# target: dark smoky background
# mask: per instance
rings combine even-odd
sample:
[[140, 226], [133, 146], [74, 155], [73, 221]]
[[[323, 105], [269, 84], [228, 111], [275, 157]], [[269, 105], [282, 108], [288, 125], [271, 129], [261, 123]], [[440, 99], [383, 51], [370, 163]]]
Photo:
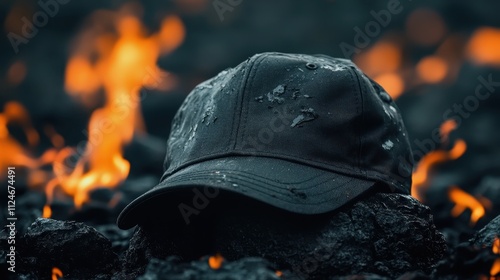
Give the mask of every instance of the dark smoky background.
[[[269, 51], [293, 53], [321, 54], [352, 59], [371, 77], [380, 83], [396, 101], [403, 115], [420, 168], [415, 170], [414, 178], [419, 176], [412, 192], [432, 209], [437, 225], [452, 240], [461, 240], [500, 213], [500, 147], [499, 112], [500, 100], [500, 2], [491, 0], [462, 1], [388, 0], [379, 1], [211, 0], [146, 1], [132, 2], [114, 0], [108, 1], [45, 0], [35, 1], [2, 1], [0, 8], [3, 32], [0, 42], [0, 165], [3, 173], [7, 166], [18, 166], [16, 181], [18, 205], [39, 209], [32, 216], [41, 215], [64, 219], [91, 220], [96, 223], [113, 221], [123, 206], [157, 182], [162, 173], [162, 163], [171, 120], [186, 95], [199, 83], [257, 53]], [[153, 58], [161, 70], [153, 69], [157, 83], [145, 82], [139, 92], [141, 124], [136, 124], [135, 136], [124, 147], [124, 158], [130, 162], [130, 172], [111, 189], [95, 188], [80, 212], [73, 210], [72, 194], [59, 190], [56, 183], [49, 184], [54, 177], [54, 158], [37, 163], [49, 149], [59, 153], [65, 147], [84, 147], [88, 137], [88, 126], [93, 112], [105, 105], [107, 88], [94, 84], [94, 80], [105, 80], [110, 71], [120, 71], [130, 66], [110, 68], [94, 73], [87, 68], [96, 66], [102, 57], [111, 52], [105, 47], [117, 42], [127, 31], [112, 30], [113, 22], [123, 14], [133, 15], [142, 26], [144, 38], [162, 34], [157, 41], [161, 48]], [[55, 185], [54, 198], [47, 199], [47, 187]], [[97, 213], [105, 212], [110, 218], [96, 221]], [[82, 54], [86, 55], [83, 65], [73, 60]], [[136, 22], [122, 25], [127, 30], [137, 27]], [[145, 45], [141, 53], [155, 52]], [[165, 19], [170, 19], [169, 28], [163, 29]], [[98, 51], [85, 51], [94, 46]], [[69, 83], [75, 79], [76, 88]], [[108, 42], [106, 33], [112, 34]]]

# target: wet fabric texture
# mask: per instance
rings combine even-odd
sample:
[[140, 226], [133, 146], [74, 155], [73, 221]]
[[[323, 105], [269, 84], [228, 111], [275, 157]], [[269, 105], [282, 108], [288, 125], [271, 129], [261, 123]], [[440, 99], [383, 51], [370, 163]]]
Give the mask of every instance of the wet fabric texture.
[[172, 198], [181, 192], [189, 191], [194, 187], [210, 187], [242, 194], [288, 211], [305, 214], [317, 214], [335, 210], [369, 189], [377, 182], [385, 184], [388, 190], [405, 194], [409, 193], [411, 185], [412, 156], [407, 133], [397, 106], [381, 86], [370, 79], [349, 60], [334, 58], [323, 55], [310, 55], [274, 53], [262, 53], [254, 56], [235, 67], [225, 70], [194, 88], [187, 97], [174, 118], [168, 143], [163, 176], [159, 184], [127, 206], [118, 219], [118, 225], [122, 228], [129, 228], [140, 222], [140, 217], [151, 205], [164, 202], [166, 197]]

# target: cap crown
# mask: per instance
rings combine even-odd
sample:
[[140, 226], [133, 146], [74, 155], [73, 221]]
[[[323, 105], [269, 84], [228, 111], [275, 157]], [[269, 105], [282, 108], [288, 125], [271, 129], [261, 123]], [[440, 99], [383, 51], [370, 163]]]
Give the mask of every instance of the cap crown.
[[379, 85], [369, 79], [351, 61], [322, 56], [274, 53], [265, 53], [256, 55], [234, 68], [228, 69], [193, 89], [184, 102], [174, 118], [168, 143], [164, 178], [191, 164], [211, 159], [238, 155], [279, 158], [351, 176], [384, 182], [395, 190], [404, 193], [409, 193], [411, 182], [411, 151], [405, 127], [396, 105]]

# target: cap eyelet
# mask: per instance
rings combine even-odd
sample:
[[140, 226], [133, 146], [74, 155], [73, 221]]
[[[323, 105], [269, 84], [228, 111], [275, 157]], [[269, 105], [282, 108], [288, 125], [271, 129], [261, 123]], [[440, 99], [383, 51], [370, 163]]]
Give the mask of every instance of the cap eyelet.
[[307, 63], [306, 66], [307, 69], [314, 70], [318, 68], [318, 66], [316, 64], [312, 63]]

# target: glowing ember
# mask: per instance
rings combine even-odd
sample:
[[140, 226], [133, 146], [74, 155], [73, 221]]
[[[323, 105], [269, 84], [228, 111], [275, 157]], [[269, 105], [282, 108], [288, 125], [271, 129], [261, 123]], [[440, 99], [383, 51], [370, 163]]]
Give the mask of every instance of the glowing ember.
[[500, 254], [500, 239], [497, 237], [496, 237], [493, 243], [492, 250], [493, 253], [496, 254]]
[[447, 143], [449, 138], [449, 134], [458, 127], [456, 121], [449, 119], [451, 120], [447, 120], [441, 124], [440, 129], [440, 134], [441, 140], [443, 143]]
[[48, 125], [44, 127], [44, 131], [45, 133], [49, 138], [53, 146], [57, 148], [63, 148], [65, 143], [65, 141], [63, 137], [59, 134], [57, 132], [54, 128], [53, 126]]
[[275, 273], [276, 276], [278, 277], [282, 277], [283, 274], [282, 271], [277, 270]]
[[29, 145], [36, 145], [38, 142], [38, 134], [31, 125], [27, 112], [22, 105], [16, 102], [7, 102], [4, 107], [4, 111], [0, 115], [0, 146], [4, 152], [0, 153], [0, 168], [4, 170], [9, 166], [25, 166], [34, 168], [37, 164], [35, 160], [33, 160], [19, 142], [10, 135], [7, 126], [10, 123], [16, 123], [21, 125], [24, 129]]
[[448, 66], [445, 60], [437, 56], [429, 56], [422, 59], [417, 65], [416, 69], [419, 76], [424, 82], [431, 83], [437, 83], [443, 80], [446, 76], [448, 72]]
[[10, 66], [7, 73], [7, 80], [10, 84], [15, 85], [17, 85], [21, 83], [25, 78], [27, 71], [26, 66], [23, 62], [19, 61], [17, 61]]
[[399, 97], [403, 92], [405, 87], [404, 82], [400, 75], [399, 75], [395, 73], [387, 73], [375, 77], [374, 80], [382, 86], [393, 99], [395, 99]]
[[481, 203], [475, 198], [471, 195], [457, 187], [451, 187], [448, 193], [450, 200], [456, 204], [453, 208], [451, 212], [453, 217], [457, 217], [461, 215], [467, 208], [471, 210], [471, 215], [470, 219], [471, 225], [475, 225], [477, 221], [485, 215], [485, 209]]
[[52, 280], [56, 280], [62, 277], [63, 277], [63, 273], [62, 272], [59, 268], [55, 267], [53, 267], [52, 270]]
[[219, 254], [217, 254], [214, 256], [209, 257], [208, 261], [209, 267], [215, 270], [216, 270], [221, 268], [223, 261], [224, 263], [224, 258]]
[[183, 24], [179, 17], [171, 16], [163, 20], [159, 35], [159, 40], [161, 47], [163, 53], [171, 52], [179, 46], [183, 41], [185, 36], [185, 32]]
[[[500, 259], [496, 259], [490, 271], [490, 275], [493, 276], [497, 276], [500, 272]], [[495, 279], [494, 277], [493, 279]]]
[[[122, 148], [131, 141], [135, 132], [142, 122], [139, 104], [140, 100], [139, 91], [144, 86], [161, 86], [161, 71], [155, 66], [159, 56], [175, 49], [181, 44], [184, 38], [184, 26], [178, 17], [172, 16], [165, 19], [158, 34], [146, 35], [145, 29], [136, 15], [131, 13], [135, 8], [127, 7], [118, 12], [100, 11], [93, 15], [94, 24], [83, 32], [78, 45], [68, 63], [66, 71], [66, 90], [73, 95], [81, 97], [85, 104], [93, 104], [95, 94], [102, 87], [106, 95], [105, 106], [94, 111], [88, 125], [88, 141], [84, 151], [61, 150], [53, 166], [56, 178], [49, 183], [46, 188], [48, 204], [52, 201], [52, 191], [58, 185], [69, 195], [73, 196], [76, 208], [82, 206], [88, 199], [88, 192], [99, 187], [115, 187], [127, 178], [131, 165], [122, 155]], [[61, 146], [61, 140], [53, 130], [49, 129], [46, 132], [55, 146]], [[114, 26], [115, 33], [102, 33], [102, 25]], [[78, 158], [77, 163], [69, 164], [67, 158]], [[44, 208], [44, 214], [50, 215], [49, 208]]]
[[400, 47], [393, 43], [384, 41], [379, 41], [375, 45], [365, 52], [361, 53], [354, 58], [355, 63], [369, 76], [375, 76], [383, 73], [394, 72], [399, 69], [402, 59], [402, 51]]
[[[490, 274], [492, 277], [491, 279], [496, 279], [492, 276], [495, 276], [500, 273], [500, 258], [496, 259], [491, 268], [490, 273]], [[500, 254], [500, 239], [497, 237], [496, 237], [493, 243], [492, 248], [492, 252], [497, 255]]]
[[436, 150], [431, 152], [427, 154], [422, 158], [418, 164], [416, 169], [413, 173], [412, 178], [412, 195], [420, 201], [424, 201], [422, 195], [423, 192], [428, 185], [428, 180], [429, 174], [433, 167], [440, 163], [452, 160], [456, 160], [464, 154], [467, 148], [465, 141], [458, 139], [455, 143], [453, 148], [449, 151], [441, 150]]
[[99, 89], [101, 81], [99, 77], [91, 64], [88, 60], [84, 58], [79, 56], [75, 56], [70, 59], [68, 63], [66, 68], [65, 81], [65, 87], [67, 92], [71, 94], [84, 96], [85, 95], [95, 93]]
[[52, 208], [51, 210], [50, 206], [46, 205], [43, 208], [42, 217], [45, 218], [50, 218], [52, 215]]
[[472, 36], [467, 46], [467, 53], [469, 58], [473, 61], [479, 64], [498, 66], [500, 65], [500, 51], [497, 49], [500, 44], [500, 29], [496, 28], [488, 27], [483, 27], [476, 30]]
[[410, 14], [407, 19], [406, 24], [406, 29], [407, 33], [411, 40], [418, 44], [425, 46], [430, 46], [438, 43], [442, 39], [446, 32], [446, 26], [444, 21], [440, 15], [436, 11], [429, 9], [417, 9]]

